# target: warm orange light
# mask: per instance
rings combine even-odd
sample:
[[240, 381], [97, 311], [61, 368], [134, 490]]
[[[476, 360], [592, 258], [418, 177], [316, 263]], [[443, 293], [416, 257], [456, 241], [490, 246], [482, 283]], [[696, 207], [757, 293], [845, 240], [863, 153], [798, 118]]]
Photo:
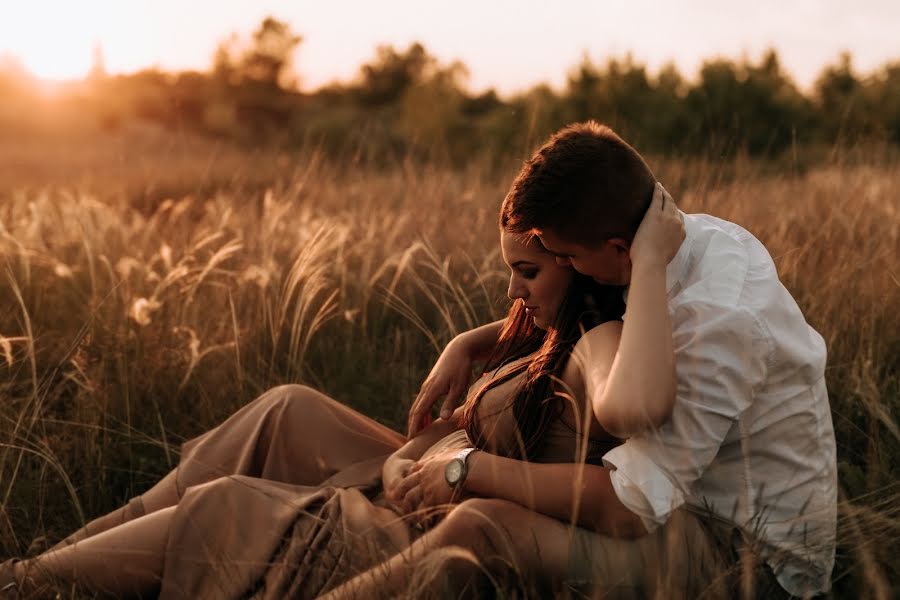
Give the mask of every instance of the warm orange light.
[[92, 48], [99, 42], [98, 33], [102, 29], [103, 11], [92, 10], [90, 4], [39, 1], [23, 2], [4, 6], [0, 20], [0, 51], [16, 56], [28, 71], [41, 78], [52, 79], [70, 79], [84, 77], [91, 68]]

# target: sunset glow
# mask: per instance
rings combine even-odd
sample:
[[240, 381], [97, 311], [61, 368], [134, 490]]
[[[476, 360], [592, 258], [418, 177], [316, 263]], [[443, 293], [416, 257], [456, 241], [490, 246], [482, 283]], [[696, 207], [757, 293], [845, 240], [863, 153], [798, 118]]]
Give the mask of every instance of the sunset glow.
[[207, 69], [216, 44], [234, 31], [245, 36], [268, 13], [291, 24], [304, 38], [295, 60], [302, 85], [308, 89], [354, 76], [360, 64], [371, 57], [377, 44], [405, 45], [418, 40], [443, 61], [462, 60], [470, 68], [472, 89], [494, 86], [503, 91], [519, 90], [542, 81], [560, 86], [567, 71], [586, 51], [595, 61], [628, 53], [654, 70], [670, 60], [691, 77], [703, 59], [718, 56], [757, 58], [767, 47], [777, 47], [783, 62], [802, 86], [809, 86], [823, 65], [834, 61], [843, 49], [852, 52], [858, 70], [874, 69], [888, 60], [900, 58], [900, 4], [891, 0], [848, 3], [832, 0], [817, 2], [781, 2], [773, 0], [726, 3], [701, 0], [662, 6], [649, 0], [636, 2], [573, 0], [559, 3], [501, 0], [421, 3], [404, 0], [376, 3], [339, 0], [328, 2], [262, 0], [258, 2], [201, 0], [185, 4], [172, 0], [123, 2], [87, 0], [77, 3], [41, 0], [4, 4], [0, 10], [0, 53], [16, 56], [29, 71], [44, 79], [82, 78], [90, 69], [95, 46], [101, 46], [107, 70], [116, 74], [156, 66], [166, 69]]

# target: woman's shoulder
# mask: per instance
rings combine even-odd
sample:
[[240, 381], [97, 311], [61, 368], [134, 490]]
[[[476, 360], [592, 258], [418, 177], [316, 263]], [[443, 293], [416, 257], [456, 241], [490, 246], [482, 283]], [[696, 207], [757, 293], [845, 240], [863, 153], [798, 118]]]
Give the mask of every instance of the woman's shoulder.
[[582, 359], [587, 359], [592, 357], [598, 353], [606, 354], [611, 350], [613, 355], [618, 346], [623, 326], [623, 322], [619, 320], [609, 320], [585, 332], [575, 345], [572, 352], [573, 356]]
[[611, 320], [594, 327], [583, 334], [574, 347], [570, 358], [563, 372], [562, 379], [567, 386], [578, 389], [582, 387], [585, 368], [586, 365], [599, 366], [606, 363], [610, 366], [618, 346], [622, 328], [622, 322], [617, 320]]

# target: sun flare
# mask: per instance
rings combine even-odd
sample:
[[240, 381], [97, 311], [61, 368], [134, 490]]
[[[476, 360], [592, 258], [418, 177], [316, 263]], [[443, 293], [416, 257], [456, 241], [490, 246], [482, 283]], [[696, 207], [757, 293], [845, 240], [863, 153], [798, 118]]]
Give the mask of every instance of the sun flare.
[[19, 3], [12, 7], [4, 7], [0, 16], [0, 55], [13, 56], [27, 71], [40, 78], [50, 80], [76, 79], [86, 76], [97, 58], [103, 55], [97, 51], [111, 43], [116, 45], [116, 61], [126, 63], [132, 56], [123, 56], [116, 43], [124, 35], [123, 28], [122, 9], [114, 4], [97, 0], [88, 0], [76, 3], [38, 1]]

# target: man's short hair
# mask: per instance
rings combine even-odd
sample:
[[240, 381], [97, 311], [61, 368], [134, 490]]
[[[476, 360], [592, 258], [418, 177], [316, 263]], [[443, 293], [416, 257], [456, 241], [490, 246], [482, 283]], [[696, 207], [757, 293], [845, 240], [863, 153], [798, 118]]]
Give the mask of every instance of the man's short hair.
[[642, 157], [610, 128], [593, 121], [568, 125], [556, 133], [527, 161], [512, 184], [501, 209], [501, 226], [510, 231], [523, 234], [550, 229], [562, 238], [584, 245], [593, 245], [601, 240], [617, 237], [631, 240], [651, 201], [656, 179]]

